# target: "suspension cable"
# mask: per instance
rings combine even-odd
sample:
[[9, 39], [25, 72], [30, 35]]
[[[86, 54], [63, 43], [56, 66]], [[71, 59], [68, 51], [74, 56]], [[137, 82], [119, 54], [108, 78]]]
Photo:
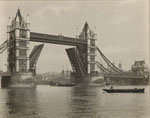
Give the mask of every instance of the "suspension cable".
[[116, 72], [118, 73], [122, 73], [123, 71], [118, 68], [108, 60], [105, 56], [100, 50], [97, 46], [97, 48], [100, 54], [104, 60], [108, 65], [109, 66]]
[[109, 69], [105, 68], [102, 64], [97, 61], [96, 63], [97, 65], [103, 72], [111, 74], [115, 74], [115, 73], [110, 71]]
[[0, 46], [0, 54], [1, 54], [12, 44], [15, 39], [9, 41], [8, 40], [4, 41]]

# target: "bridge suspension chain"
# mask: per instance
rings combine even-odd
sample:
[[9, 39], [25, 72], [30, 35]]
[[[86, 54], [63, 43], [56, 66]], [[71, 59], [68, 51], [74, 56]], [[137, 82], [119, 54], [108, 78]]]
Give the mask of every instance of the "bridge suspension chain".
[[8, 45], [8, 41], [7, 40], [1, 44], [0, 47], [0, 55], [2, 53], [7, 49]]
[[8, 40], [4, 41], [0, 46], [0, 54], [2, 54], [9, 46], [9, 45], [13, 44], [12, 43], [15, 39], [9, 41]]
[[104, 60], [108, 65], [111, 69], [113, 69], [114, 72], [119, 74], [124, 72], [118, 68], [106, 58], [106, 57], [101, 51], [98, 47], [97, 49], [98, 51]]
[[104, 73], [104, 74], [108, 73], [106, 74], [115, 74], [115, 73], [104, 67], [101, 63], [97, 61], [96, 63], [97, 65]]

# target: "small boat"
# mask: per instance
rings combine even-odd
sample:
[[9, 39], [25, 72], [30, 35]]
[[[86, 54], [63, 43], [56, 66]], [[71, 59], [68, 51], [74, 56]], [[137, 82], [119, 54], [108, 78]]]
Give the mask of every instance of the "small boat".
[[108, 93], [144, 93], [144, 88], [140, 89], [139, 88], [129, 89], [113, 89], [112, 87], [109, 89], [102, 89]]

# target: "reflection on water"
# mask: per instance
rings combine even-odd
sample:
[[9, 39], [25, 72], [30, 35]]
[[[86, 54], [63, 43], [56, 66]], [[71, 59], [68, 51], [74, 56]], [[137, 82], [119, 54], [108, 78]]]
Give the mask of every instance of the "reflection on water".
[[70, 103], [70, 107], [71, 107], [68, 114], [69, 117], [67, 118], [70, 118], [72, 116], [73, 118], [76, 117], [83, 117], [87, 118], [88, 117], [93, 118], [96, 114], [97, 112], [101, 112], [96, 110], [99, 106], [98, 107], [99, 103], [97, 103], [101, 100], [96, 96], [98, 95], [98, 91], [94, 90], [96, 88], [90, 88], [89, 86], [85, 86], [85, 85], [81, 87], [79, 86], [78, 86], [72, 89], [71, 94], [72, 98]]
[[[150, 86], [145, 86], [146, 90], [144, 94], [136, 94], [132, 93], [128, 94], [120, 94], [109, 94], [102, 91], [103, 87], [99, 87], [86, 85], [80, 85], [73, 87], [59, 87], [43, 86], [39, 86], [38, 85], [36, 89], [0, 89], [0, 118], [149, 118], [150, 114], [149, 101], [150, 90]], [[127, 88], [131, 88], [131, 86], [124, 86]]]
[[30, 116], [31, 117], [38, 116], [37, 111], [38, 113], [38, 106], [36, 96], [36, 91], [33, 89], [13, 89], [9, 90], [1, 90], [6, 92], [1, 95], [5, 94], [5, 98], [3, 98], [4, 103], [1, 104], [5, 104], [5, 109], [4, 107], [5, 111], [1, 114], [3, 114], [2, 116], [5, 118], [6, 118], [7, 115], [8, 118], [12, 117], [15, 118], [19, 117], [18, 118], [23, 116], [26, 117]]

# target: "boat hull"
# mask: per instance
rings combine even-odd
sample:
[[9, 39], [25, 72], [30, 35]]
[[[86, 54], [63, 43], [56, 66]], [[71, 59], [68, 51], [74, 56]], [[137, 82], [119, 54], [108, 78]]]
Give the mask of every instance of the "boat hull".
[[144, 88], [142, 89], [102, 89], [108, 93], [144, 93]]

